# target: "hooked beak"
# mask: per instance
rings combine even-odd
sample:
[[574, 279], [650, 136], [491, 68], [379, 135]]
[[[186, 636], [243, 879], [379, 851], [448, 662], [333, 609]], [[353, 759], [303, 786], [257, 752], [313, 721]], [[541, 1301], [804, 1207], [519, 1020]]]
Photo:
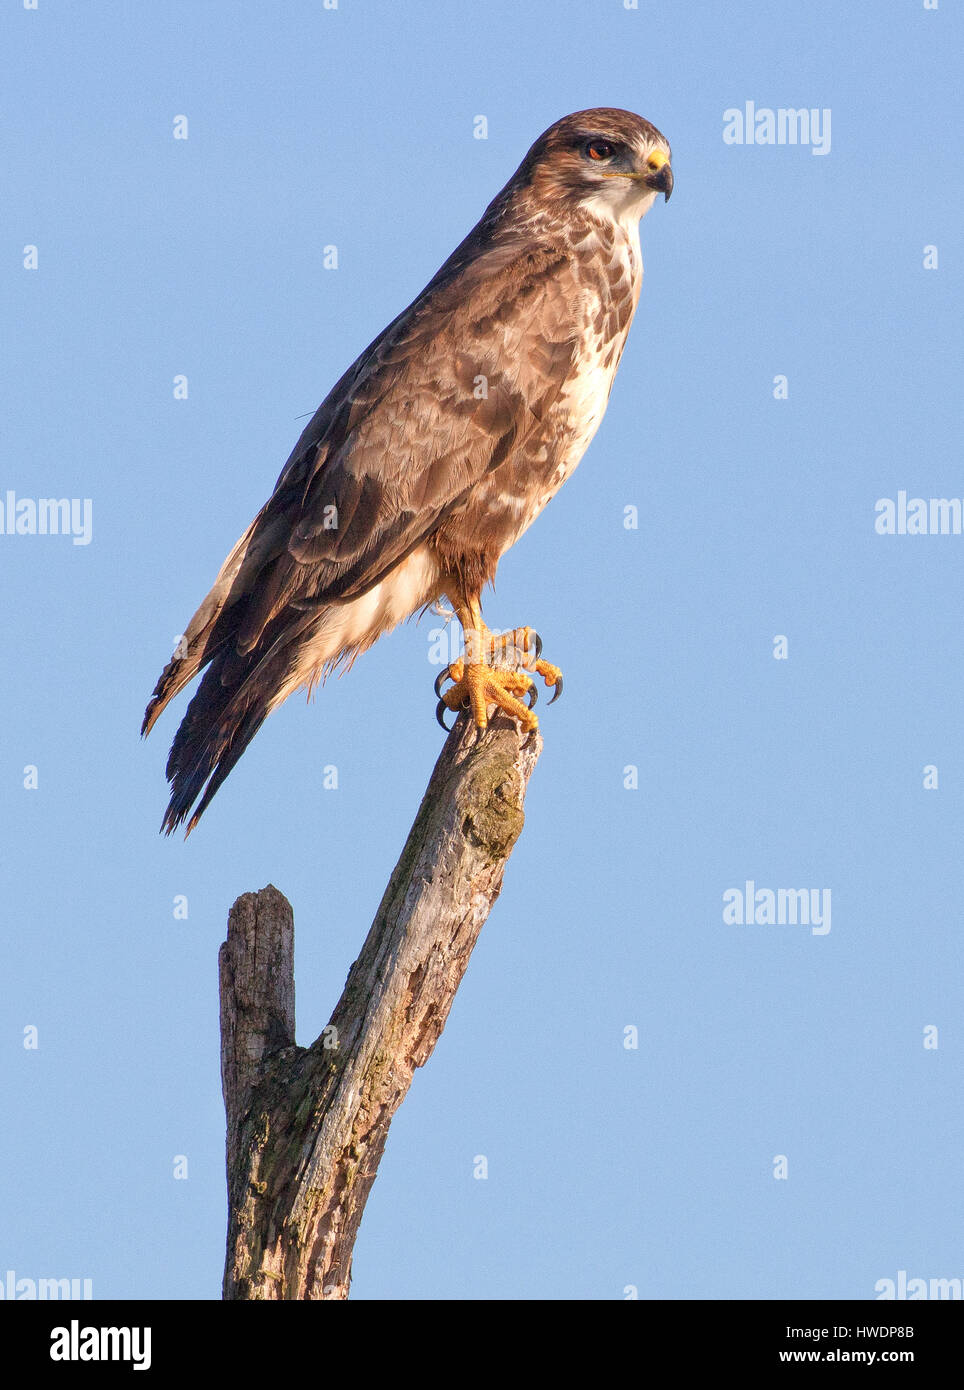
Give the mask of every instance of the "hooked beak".
[[647, 159], [647, 174], [645, 178], [647, 185], [655, 190], [664, 194], [664, 200], [668, 202], [674, 188], [674, 178], [672, 169], [667, 156], [661, 151], [653, 151]]

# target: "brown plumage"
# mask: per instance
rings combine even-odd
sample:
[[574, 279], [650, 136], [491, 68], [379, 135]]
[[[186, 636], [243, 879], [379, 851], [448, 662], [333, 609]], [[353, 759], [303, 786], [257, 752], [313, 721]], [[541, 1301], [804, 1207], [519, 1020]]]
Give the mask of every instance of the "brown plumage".
[[366, 349], [327, 396], [291, 453], [272, 495], [232, 551], [156, 685], [141, 731], [147, 734], [168, 702], [204, 667], [208, 667], [175, 736], [166, 770], [173, 789], [162, 828], [169, 833], [190, 815], [189, 832], [269, 712], [298, 688], [308, 687], [370, 646], [380, 634], [447, 593], [465, 622], [500, 560], [572, 472], [600, 421], [639, 294], [641, 275], [637, 224], [656, 196], [672, 191], [668, 143], [652, 125], [626, 110], [596, 109], [571, 115], [544, 132], [478, 223], [422, 292]]

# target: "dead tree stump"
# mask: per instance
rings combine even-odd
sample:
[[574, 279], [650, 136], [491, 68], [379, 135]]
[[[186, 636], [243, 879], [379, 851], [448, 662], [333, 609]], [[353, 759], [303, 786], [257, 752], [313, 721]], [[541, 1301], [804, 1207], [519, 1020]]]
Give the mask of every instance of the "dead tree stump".
[[310, 1048], [296, 1046], [294, 1024], [293, 913], [286, 899], [274, 886], [240, 896], [231, 911], [220, 957], [222, 1078], [227, 1120], [228, 1230], [223, 1292], [224, 1299], [345, 1299], [349, 1289], [353, 1246], [394, 1113], [407, 1093], [415, 1068], [424, 1065], [438, 1040], [482, 925], [500, 892], [507, 859], [522, 829], [525, 789], [542, 747], [538, 734], [526, 735], [501, 714], [481, 737], [463, 714], [445, 743], [398, 863], [329, 1024]]

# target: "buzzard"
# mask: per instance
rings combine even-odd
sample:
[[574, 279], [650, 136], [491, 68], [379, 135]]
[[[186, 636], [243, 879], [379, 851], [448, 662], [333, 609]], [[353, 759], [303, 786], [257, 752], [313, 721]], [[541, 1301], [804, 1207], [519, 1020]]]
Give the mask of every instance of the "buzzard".
[[141, 727], [146, 735], [170, 700], [206, 666], [205, 674], [175, 735], [166, 770], [172, 793], [161, 828], [169, 833], [189, 817], [190, 832], [268, 714], [297, 689], [313, 687], [411, 615], [447, 596], [464, 631], [464, 655], [436, 681], [439, 718], [464, 706], [481, 729], [493, 704], [533, 729], [537, 677], [560, 693], [562, 673], [541, 658], [541, 642], [530, 627], [497, 638], [483, 623], [480, 598], [503, 553], [525, 532], [577, 465], [601, 421], [640, 291], [642, 267], [637, 223], [661, 192], [668, 201], [673, 187], [669, 144], [653, 124], [626, 110], [599, 108], [568, 115], [542, 134], [480, 220], [415, 300], [360, 355], [326, 397], [294, 447], [271, 496], [232, 550], [156, 685]]

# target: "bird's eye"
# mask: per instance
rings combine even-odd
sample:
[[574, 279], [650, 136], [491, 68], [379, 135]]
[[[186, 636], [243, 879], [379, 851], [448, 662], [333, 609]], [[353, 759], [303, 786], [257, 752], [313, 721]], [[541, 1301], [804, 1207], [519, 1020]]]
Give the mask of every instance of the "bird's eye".
[[608, 160], [615, 154], [615, 146], [610, 142], [603, 140], [593, 140], [586, 146], [586, 152], [591, 159], [598, 161]]

